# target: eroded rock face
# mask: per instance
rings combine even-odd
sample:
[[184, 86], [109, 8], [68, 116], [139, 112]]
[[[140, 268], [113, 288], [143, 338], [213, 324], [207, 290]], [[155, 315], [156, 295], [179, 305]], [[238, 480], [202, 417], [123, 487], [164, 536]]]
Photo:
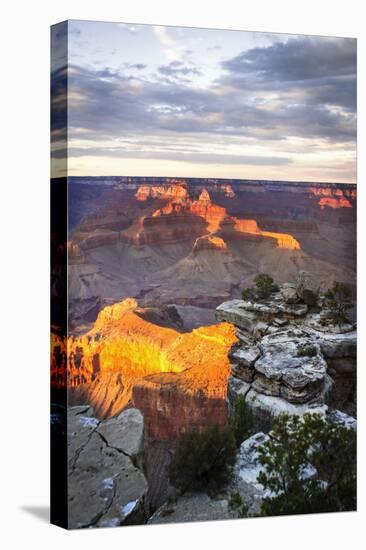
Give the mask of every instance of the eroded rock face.
[[293, 283], [284, 283], [282, 286], [281, 290], [281, 294], [284, 301], [284, 302], [289, 303], [297, 303], [301, 300], [297, 294], [296, 289], [296, 285]]
[[100, 527], [145, 523], [150, 509], [146, 498], [148, 487], [144, 474], [140, 468], [142, 459], [144, 424], [142, 414], [136, 409], [129, 409], [112, 419], [101, 421], [94, 417], [92, 408], [79, 406], [68, 408], [68, 504], [69, 528], [79, 528], [95, 526]]
[[[133, 389], [133, 403], [143, 411], [146, 422], [146, 432], [148, 437], [162, 441], [167, 440], [174, 440], [190, 430], [201, 430], [212, 424], [223, 426], [227, 425], [227, 405], [225, 395], [223, 395], [224, 384], [219, 381], [216, 388], [209, 380], [209, 373], [201, 375], [201, 388], [194, 388], [183, 372], [178, 375], [168, 373], [159, 375], [152, 375], [136, 383]], [[226, 368], [222, 374], [227, 376]]]
[[[223, 303], [216, 310], [216, 318], [234, 324], [237, 330], [238, 343], [234, 344], [229, 354], [231, 365], [231, 374], [228, 384], [229, 411], [234, 409], [237, 397], [242, 394], [255, 413], [257, 428], [268, 430], [273, 417], [284, 412], [303, 415], [309, 409], [323, 412], [328, 404], [351, 415], [355, 415], [355, 376], [356, 332], [351, 324], [343, 327], [324, 326], [321, 322], [321, 313], [301, 300], [296, 286], [297, 302], [293, 293], [296, 285], [290, 284], [283, 287], [268, 299], [256, 303], [238, 300]], [[308, 273], [303, 272], [298, 279], [302, 281], [303, 289], [311, 290], [319, 305], [317, 284]]]
[[[262, 338], [260, 346], [261, 354], [255, 364], [252, 388], [258, 392], [284, 398], [291, 403], [306, 403], [320, 396], [324, 389], [327, 370], [327, 365], [317, 344], [313, 344], [312, 340], [305, 335], [297, 337], [291, 336], [288, 330]], [[314, 356], [300, 355], [308, 349], [314, 350]]]
[[316, 304], [319, 294], [320, 284], [317, 278], [313, 275], [305, 271], [300, 271], [296, 283], [296, 292], [300, 299], [304, 301], [308, 305], [312, 306]]
[[[234, 412], [236, 402], [239, 396], [243, 396], [250, 407], [254, 415], [253, 425], [255, 430], [262, 430], [266, 432], [270, 430], [272, 424], [273, 418], [285, 413], [291, 415], [303, 416], [306, 412], [315, 412], [324, 415], [328, 408], [326, 404], [320, 402], [299, 404], [301, 403], [292, 403], [281, 397], [277, 397], [273, 395], [261, 393], [252, 388], [251, 384], [234, 376], [230, 376], [228, 383], [228, 395], [229, 415]], [[330, 382], [327, 377], [327, 384]], [[326, 386], [326, 389], [331, 389]]]

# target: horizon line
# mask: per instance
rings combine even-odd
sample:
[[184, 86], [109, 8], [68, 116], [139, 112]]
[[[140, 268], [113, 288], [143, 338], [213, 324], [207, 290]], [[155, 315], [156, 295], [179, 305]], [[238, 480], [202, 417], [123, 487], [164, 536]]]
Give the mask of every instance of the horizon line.
[[260, 183], [282, 183], [305, 184], [330, 185], [334, 184], [341, 185], [350, 185], [357, 186], [357, 182], [331, 181], [324, 182], [316, 180], [312, 181], [306, 180], [279, 180], [263, 179], [241, 178], [220, 178], [209, 176], [210, 177], [187, 176], [146, 176], [126, 175], [116, 174], [114, 175], [72, 175], [51, 177], [51, 179], [68, 178], [136, 178], [145, 179], [149, 178], [153, 179], [174, 179], [189, 180], [193, 179], [200, 180], [237, 181]]

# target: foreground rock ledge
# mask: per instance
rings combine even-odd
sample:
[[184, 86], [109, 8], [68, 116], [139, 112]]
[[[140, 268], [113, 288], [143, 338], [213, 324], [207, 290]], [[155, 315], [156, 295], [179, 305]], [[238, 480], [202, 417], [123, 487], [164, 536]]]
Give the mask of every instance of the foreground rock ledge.
[[68, 504], [69, 528], [101, 527], [145, 523], [149, 513], [147, 498], [148, 483], [141, 469], [142, 459], [144, 427], [143, 415], [136, 409], [128, 409], [116, 417], [109, 420], [100, 421], [93, 416], [93, 408], [79, 406], [68, 408]]

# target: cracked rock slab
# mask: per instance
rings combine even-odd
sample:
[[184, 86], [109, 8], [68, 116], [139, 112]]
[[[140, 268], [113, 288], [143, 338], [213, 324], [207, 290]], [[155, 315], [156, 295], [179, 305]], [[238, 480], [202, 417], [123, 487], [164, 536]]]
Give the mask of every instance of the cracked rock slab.
[[98, 431], [108, 443], [108, 445], [121, 451], [134, 459], [139, 458], [143, 450], [144, 423], [143, 416], [139, 410], [130, 408], [124, 411], [119, 416], [107, 420], [100, 423], [98, 427]]
[[143, 418], [140, 412], [135, 409], [131, 409], [112, 419], [101, 421], [94, 418], [92, 408], [71, 407], [68, 412], [68, 445], [69, 463], [68, 486], [68, 528], [74, 528], [111, 526], [134, 523], [144, 523], [148, 512], [147, 494], [148, 486], [142, 470], [135, 466], [133, 459], [142, 451], [143, 431]]

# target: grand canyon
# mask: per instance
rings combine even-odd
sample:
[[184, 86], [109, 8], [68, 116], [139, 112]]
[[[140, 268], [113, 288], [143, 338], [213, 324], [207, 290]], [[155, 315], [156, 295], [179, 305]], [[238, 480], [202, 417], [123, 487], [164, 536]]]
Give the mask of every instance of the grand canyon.
[[349, 38], [73, 20], [53, 25], [51, 35], [51, 523], [74, 529], [356, 510], [356, 356], [357, 338], [356, 223], [357, 185], [356, 40]]
[[174, 305], [182, 330], [188, 330], [214, 321], [213, 309], [223, 301], [239, 296], [242, 287], [250, 283], [258, 272], [270, 273], [278, 283], [291, 280], [301, 268], [318, 275], [323, 287], [330, 285], [333, 280], [343, 281], [355, 288], [355, 212], [356, 190], [354, 185], [252, 181], [151, 178], [69, 178], [70, 223], [68, 244], [70, 329], [76, 332], [96, 320], [98, 312], [105, 306], [133, 297], [137, 300], [140, 307], [157, 308]]
[[[355, 257], [356, 187], [352, 185], [240, 180], [117, 177], [95, 178], [73, 177], [68, 182], [69, 228], [67, 244], [68, 266], [68, 334], [53, 325], [51, 353], [51, 383], [55, 393], [67, 387], [69, 413], [82, 415], [84, 430], [90, 430], [87, 441], [102, 427], [127, 413], [139, 410], [143, 418], [143, 468], [147, 485], [135, 500], [145, 507], [136, 506], [132, 515], [138, 523], [144, 522], [165, 503], [169, 493], [169, 485], [165, 471], [178, 440], [185, 433], [214, 425], [227, 426], [232, 388], [232, 350], [240, 344], [241, 327], [231, 307], [225, 309], [225, 304], [236, 303], [258, 273], [269, 273], [279, 285], [296, 280], [300, 272], [310, 272], [319, 282], [319, 292], [325, 291], [337, 280], [350, 286], [354, 303], [356, 288]], [[333, 377], [344, 390], [327, 401], [348, 414], [355, 415], [354, 385], [355, 379], [353, 352], [344, 352], [329, 354]], [[307, 314], [300, 305], [300, 312], [285, 309], [273, 316], [286, 316], [276, 327]], [[91, 518], [78, 522], [75, 518], [74, 527], [93, 525]], [[106, 514], [102, 513], [97, 525], [111, 525]], [[77, 519], [80, 515], [80, 506], [72, 512]]]

